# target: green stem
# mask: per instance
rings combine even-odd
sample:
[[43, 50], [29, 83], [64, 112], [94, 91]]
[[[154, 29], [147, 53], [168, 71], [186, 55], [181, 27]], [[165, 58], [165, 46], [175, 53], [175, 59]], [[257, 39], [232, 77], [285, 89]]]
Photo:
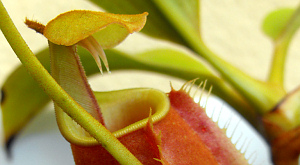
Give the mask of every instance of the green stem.
[[299, 29], [300, 23], [300, 6], [299, 6], [288, 23], [287, 23], [285, 27], [278, 38], [275, 41], [275, 48], [273, 56], [273, 60], [272, 65], [270, 71], [268, 82], [275, 84], [283, 88], [284, 74], [284, 69], [288, 48], [292, 38], [297, 30]]
[[284, 93], [280, 89], [276, 89], [276, 87], [254, 79], [246, 74], [240, 70], [236, 68], [217, 56], [211, 51], [203, 44], [197, 44], [197, 46], [194, 46], [195, 50], [205, 58], [214, 68], [218, 70], [227, 81], [243, 96], [244, 96], [247, 101], [256, 109], [258, 113], [263, 114], [271, 110], [278, 102], [283, 97]]
[[191, 48], [193, 50], [201, 56], [211, 64], [222, 76], [228, 82], [255, 108], [258, 113], [263, 114], [269, 111], [281, 100], [285, 93], [282, 89], [279, 89], [275, 86], [262, 82], [258, 81], [251, 77], [247, 75], [240, 70], [231, 65], [224, 60], [220, 58], [206, 46], [198, 32], [197, 29], [192, 28], [186, 18], [179, 14], [170, 7], [172, 1], [164, 0], [166, 1], [158, 0], [154, 0], [157, 4], [177, 29], [180, 34], [184, 37]]
[[0, 1], [0, 26], [1, 30], [12, 48], [23, 64], [31, 75], [38, 83], [44, 90], [53, 101], [58, 105], [71, 117], [79, 124], [85, 129], [113, 156], [122, 164], [141, 164], [110, 132], [88, 113], [67, 94], [56, 82], [38, 60], [29, 48], [26, 43], [23, 39], [10, 18], [1, 0]]
[[289, 43], [290, 42], [279, 42], [281, 43], [275, 42], [275, 47], [274, 51], [273, 58], [269, 75], [268, 82], [275, 84], [282, 87], [283, 89], [284, 71], [284, 66], [286, 58], [287, 50]]

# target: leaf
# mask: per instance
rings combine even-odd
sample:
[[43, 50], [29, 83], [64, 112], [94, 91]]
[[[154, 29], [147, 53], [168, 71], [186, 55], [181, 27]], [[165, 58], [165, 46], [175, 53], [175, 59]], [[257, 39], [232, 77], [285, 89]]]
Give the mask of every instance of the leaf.
[[[106, 54], [112, 71], [117, 70], [132, 69], [153, 71], [177, 77], [186, 80], [190, 80], [199, 77], [202, 79], [208, 79], [209, 81], [214, 87], [213, 93], [217, 95], [229, 103], [238, 110], [250, 121], [256, 121], [252, 119], [255, 114], [248, 114], [252, 111], [239, 96], [237, 96], [236, 92], [222, 81], [222, 80], [210, 73], [208, 69], [199, 61], [194, 59], [188, 55], [178, 51], [165, 49], [159, 49], [141, 53], [135, 55], [131, 55], [115, 50], [106, 50]], [[7, 79], [2, 87], [4, 98], [1, 105], [4, 129], [5, 141], [8, 142], [30, 121], [30, 119], [40, 112], [40, 111], [50, 100], [44, 92], [31, 77], [26, 71], [24, 67], [20, 66]], [[78, 52], [85, 71], [88, 76], [99, 72], [98, 68], [92, 57], [87, 51], [79, 47]], [[45, 67], [50, 71], [49, 54], [49, 50], [45, 49], [36, 55]], [[191, 65], [187, 67], [185, 64], [180, 62], [190, 63]], [[170, 62], [173, 58], [178, 60], [171, 63]], [[163, 58], [165, 61], [156, 62]], [[163, 57], [159, 56], [163, 53]]]
[[[3, 120], [4, 138], [5, 142], [9, 145], [11, 141], [18, 133], [31, 119], [33, 117], [38, 114], [41, 110], [50, 100], [49, 98], [39, 86], [33, 78], [29, 75], [27, 71], [23, 66], [19, 66], [7, 79], [4, 83], [1, 89], [3, 95], [3, 99], [1, 102], [1, 107]], [[88, 65], [91, 63], [93, 64], [93, 59], [86, 50], [81, 57], [82, 63], [86, 66], [85, 69], [86, 74], [90, 75], [98, 72], [97, 65]], [[49, 49], [45, 49], [35, 55], [50, 73], [50, 68]]]
[[197, 42], [201, 41], [200, 24], [200, 13], [199, 8], [200, 10], [199, 0], [187, 0], [183, 1], [173, 0], [154, 0], [154, 2], [162, 12], [165, 16], [171, 23], [174, 27], [183, 37], [189, 44], [193, 44], [190, 42]]
[[[3, 94], [3, 99], [1, 103], [2, 115], [3, 120], [4, 138], [6, 142], [10, 141], [28, 122], [31, 118], [37, 114], [40, 110], [42, 108], [49, 102], [49, 98], [38, 85], [28, 73], [26, 69], [22, 66], [19, 66], [7, 79], [4, 83], [1, 89]], [[48, 49], [44, 49], [46, 50], [41, 51], [37, 57], [44, 66], [46, 68], [49, 70], [50, 66], [48, 53]]]
[[69, 11], [58, 16], [47, 24], [44, 30], [44, 36], [50, 41], [58, 45], [62, 45], [69, 46], [73, 45], [86, 38], [93, 34], [103, 48], [110, 48], [118, 44], [126, 38], [128, 34], [139, 31], [141, 30], [146, 22], [146, 16], [149, 14], [147, 13], [132, 15], [111, 14], [109, 13], [99, 12], [79, 10]]
[[113, 13], [131, 14], [135, 14], [144, 12], [148, 12], [149, 13], [149, 17], [147, 19], [147, 23], [141, 32], [153, 37], [166, 40], [180, 44], [186, 45], [186, 43], [181, 35], [168, 19], [165, 16], [156, 5], [153, 1], [149, 0], [125, 0], [127, 1], [121, 0], [89, 0], [91, 1], [107, 11]]
[[192, 57], [180, 51], [176, 51], [171, 49], [153, 49], [155, 50], [151, 50], [144, 52], [140, 53], [134, 56], [136, 59], [140, 61], [154, 66], [158, 66], [173, 69], [185, 71], [192, 71], [202, 73], [207, 75], [212, 74], [210, 70], [198, 59]]
[[[184, 0], [186, 1], [180, 0], [153, 0], [166, 16], [173, 24], [176, 28], [184, 28], [186, 30], [191, 30], [197, 32], [199, 36], [200, 34], [200, 13], [199, 8], [200, 10], [199, 0]], [[179, 31], [184, 30], [182, 29]]]
[[274, 40], [276, 40], [282, 32], [288, 22], [291, 18], [295, 11], [295, 9], [289, 8], [283, 8], [273, 11], [267, 15], [263, 21], [262, 28], [264, 33], [269, 37]]

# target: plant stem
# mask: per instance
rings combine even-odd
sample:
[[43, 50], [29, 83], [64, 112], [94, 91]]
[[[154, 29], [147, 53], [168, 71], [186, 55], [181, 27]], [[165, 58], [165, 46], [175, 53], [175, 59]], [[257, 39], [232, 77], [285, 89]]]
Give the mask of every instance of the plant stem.
[[166, 1], [158, 0], [154, 0], [157, 4], [177, 29], [180, 34], [184, 37], [186, 41], [189, 45], [191, 49], [197, 53], [210, 63], [222, 76], [225, 80], [243, 96], [247, 102], [253, 106], [259, 114], [264, 114], [272, 109], [283, 97], [285, 93], [282, 89], [278, 89], [277, 87], [264, 82], [260, 82], [249, 76], [240, 70], [231, 65], [224, 60], [219, 57], [204, 44], [206, 43], [203, 42], [199, 32], [195, 29], [191, 28], [191, 23], [184, 17], [176, 12], [176, 10], [169, 6], [172, 5], [171, 1], [165, 0]]
[[297, 30], [299, 29], [300, 23], [300, 5], [282, 31], [280, 35], [275, 41], [275, 47], [274, 51], [272, 64], [269, 75], [268, 82], [275, 84], [283, 88], [284, 74], [284, 69], [288, 48], [292, 38]]
[[218, 70], [227, 81], [254, 107], [259, 114], [263, 114], [271, 110], [278, 102], [283, 97], [283, 93], [280, 89], [279, 91], [274, 87], [268, 84], [259, 81], [254, 79], [217, 56], [203, 44], [204, 45], [197, 44], [197, 46], [194, 46], [195, 51], [202, 55], [214, 68]]
[[56, 82], [38, 60], [29, 48], [26, 43], [23, 39], [10, 18], [1, 0], [0, 1], [0, 28], [10, 45], [16, 54], [27, 70], [43, 89], [54, 102], [58, 105], [71, 117], [96, 139], [108, 152], [118, 160], [120, 164], [126, 164], [130, 165], [135, 164], [142, 164], [102, 125], [88, 113], [66, 93]]
[[273, 55], [273, 60], [272, 62], [270, 71], [268, 81], [269, 82], [277, 85], [283, 87], [284, 73], [284, 66], [286, 58], [287, 50], [287, 48], [289, 44], [289, 42], [275, 42], [275, 47]]

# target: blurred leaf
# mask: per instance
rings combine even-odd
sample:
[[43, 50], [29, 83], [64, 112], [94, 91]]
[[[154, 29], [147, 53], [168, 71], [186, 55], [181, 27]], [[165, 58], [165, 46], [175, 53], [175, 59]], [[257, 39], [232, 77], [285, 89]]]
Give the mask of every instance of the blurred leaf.
[[[156, 4], [170, 21], [176, 29], [177, 29], [181, 32], [185, 31], [189, 31], [192, 33], [198, 33], [197, 36], [200, 36], [200, 1], [198, 0], [153, 0]], [[183, 36], [187, 37], [186, 35], [190, 33], [183, 33], [185, 35]]]
[[280, 9], [273, 11], [267, 15], [263, 21], [262, 28], [264, 33], [271, 38], [271, 39], [276, 40], [282, 32], [288, 22], [291, 18], [295, 11], [295, 9], [287, 8], [284, 8]]
[[[242, 110], [239, 112], [250, 119], [254, 116], [250, 115], [251, 109], [232, 88], [231, 88], [223, 81], [214, 75], [199, 61], [194, 59], [185, 53], [173, 50], [162, 49], [148, 51], [134, 55], [129, 55], [116, 50], [107, 50], [106, 54], [112, 70], [132, 69], [153, 71], [181, 78], [185, 80], [190, 80], [195, 78], [208, 79], [210, 84], [214, 86], [213, 94], [214, 93], [219, 96], [238, 110]], [[1, 104], [5, 138], [6, 143], [17, 134], [30, 120], [35, 115], [51, 100], [47, 96], [26, 71], [24, 67], [21, 66], [13, 72], [5, 82], [2, 88], [4, 98]], [[100, 72], [92, 56], [85, 50], [79, 47], [78, 53], [87, 75], [89, 75]], [[37, 56], [44, 66], [49, 70], [50, 69], [48, 48], [37, 54]]]
[[209, 75], [212, 74], [202, 62], [197, 59], [192, 57], [187, 54], [180, 51], [176, 51], [171, 49], [153, 49], [155, 50], [151, 50], [134, 55], [133, 57], [140, 61], [153, 66], [169, 68], [170, 69], [185, 71], [187, 72], [192, 71], [200, 73]]
[[[19, 131], [30, 119], [30, 118], [36, 114], [38, 110], [42, 108], [49, 101], [48, 96], [44, 94], [43, 90], [39, 88], [37, 84], [31, 77], [23, 66], [18, 67], [8, 78], [5, 82], [2, 88], [3, 95], [4, 99], [1, 103], [2, 114], [5, 139], [7, 141]], [[47, 50], [43, 50], [45, 51], [40, 52], [39, 59], [46, 68], [50, 67], [48, 54]]]
[[[19, 66], [7, 79], [1, 89], [4, 97], [1, 103], [5, 141], [8, 142], [12, 138], [29, 122], [31, 118], [35, 116], [50, 100], [49, 98], [29, 74], [23, 66]], [[82, 56], [82, 61], [84, 65], [88, 66], [85, 70], [88, 75], [94, 73], [99, 72], [96, 65], [92, 65], [92, 67], [89, 67], [88, 63], [92, 63], [93, 59], [87, 52], [86, 54]], [[45, 49], [37, 54], [37, 57], [43, 65], [49, 72], [50, 69], [49, 49]]]
[[199, 47], [203, 46], [203, 43], [201, 38], [200, 27], [200, 1], [198, 0], [153, 0], [153, 1], [160, 10], [178, 32], [184, 39], [187, 43], [188, 47], [190, 47], [194, 49]]

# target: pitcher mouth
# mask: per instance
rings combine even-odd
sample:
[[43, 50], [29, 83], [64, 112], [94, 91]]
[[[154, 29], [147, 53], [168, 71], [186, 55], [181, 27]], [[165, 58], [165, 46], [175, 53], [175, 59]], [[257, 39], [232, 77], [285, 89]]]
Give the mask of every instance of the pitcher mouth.
[[[137, 88], [135, 89], [131, 89], [121, 90], [106, 92], [96, 92], [94, 93], [101, 110], [105, 124], [106, 128], [117, 138], [125, 135], [142, 128], [146, 126], [148, 119], [150, 111], [151, 109], [152, 113], [151, 118], [154, 123], [164, 118], [168, 112], [170, 107], [169, 99], [166, 94], [161, 91], [155, 89], [147, 88]], [[57, 110], [56, 113], [58, 123], [63, 136], [71, 143], [83, 146], [89, 146], [98, 145], [99, 143], [92, 137], [79, 125], [74, 121], [66, 114], [62, 110]]]

